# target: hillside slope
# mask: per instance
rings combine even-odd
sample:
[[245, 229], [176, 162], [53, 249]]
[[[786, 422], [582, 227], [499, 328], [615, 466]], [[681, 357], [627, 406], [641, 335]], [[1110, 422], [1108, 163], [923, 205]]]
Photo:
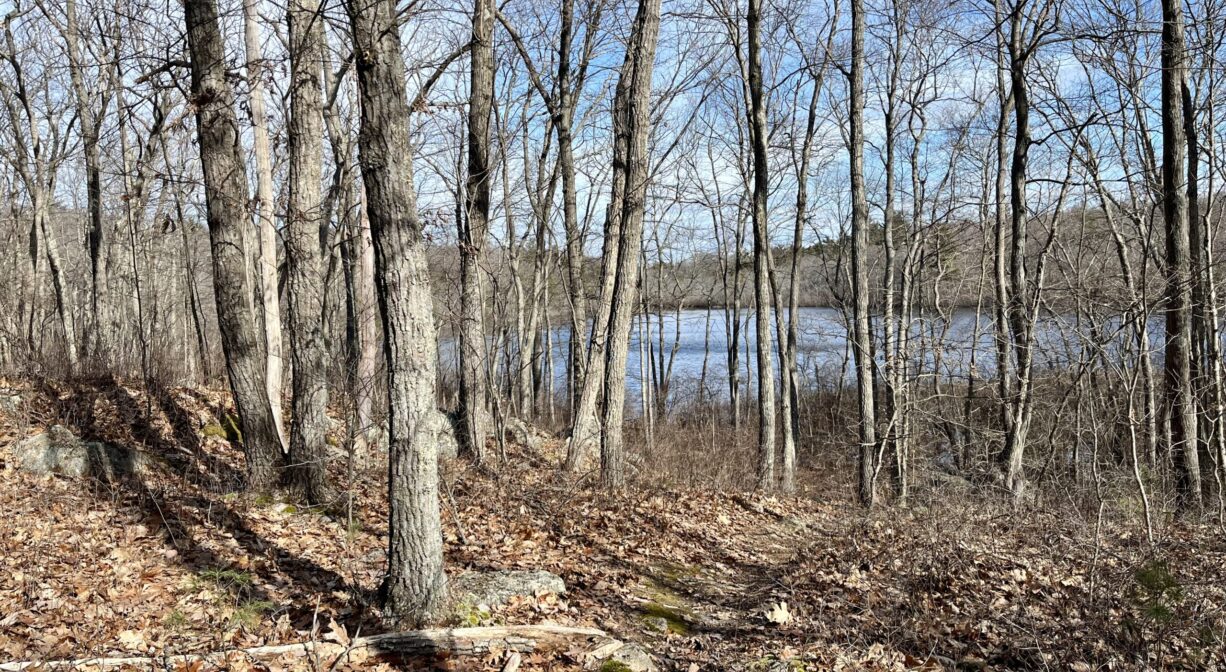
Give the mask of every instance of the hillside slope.
[[[531, 449], [513, 444], [495, 473], [483, 473], [457, 462], [445, 468], [444, 518], [449, 572], [539, 568], [562, 575], [570, 590], [485, 609], [469, 604], [458, 619], [466, 625], [550, 622], [598, 627], [651, 650], [664, 670], [941, 669], [1209, 669], [1226, 665], [1226, 540], [1212, 527], [1167, 523], [1153, 552], [1136, 525], [1037, 511], [1009, 512], [981, 504], [924, 505], [866, 515], [845, 502], [691, 490], [630, 489], [615, 494], [563, 479], [556, 471], [563, 446], [552, 440]], [[383, 466], [336, 460], [332, 474], [354, 497], [328, 513], [300, 509], [295, 503], [251, 497], [238, 488], [242, 456], [226, 439], [224, 394], [173, 388], [148, 395], [136, 387], [101, 381], [73, 386], [11, 386], [19, 399], [0, 414], [0, 505], [8, 532], [0, 536], [0, 662], [127, 654], [159, 655], [303, 641], [332, 632], [371, 634], [381, 629], [374, 596], [384, 567], [386, 513]], [[27, 473], [16, 466], [14, 442], [58, 423], [87, 438], [145, 451], [155, 466], [137, 479], [109, 484]], [[577, 657], [563, 652], [526, 658], [522, 669], [579, 669]], [[503, 669], [501, 656], [435, 662], [446, 669]], [[393, 662], [340, 661], [335, 669], [373, 669]], [[280, 667], [329, 669], [333, 663], [298, 659]]]

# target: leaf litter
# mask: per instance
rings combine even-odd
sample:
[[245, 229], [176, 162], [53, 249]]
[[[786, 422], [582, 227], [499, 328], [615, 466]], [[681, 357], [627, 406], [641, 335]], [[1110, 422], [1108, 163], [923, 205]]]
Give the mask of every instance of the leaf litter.
[[[449, 462], [443, 475], [452, 499], [443, 508], [448, 571], [545, 569], [565, 578], [567, 595], [543, 594], [465, 611], [457, 625], [550, 623], [598, 627], [652, 651], [664, 670], [1206, 669], [1226, 667], [1226, 539], [1212, 526], [1170, 520], [1152, 550], [1134, 521], [1107, 519], [1095, 534], [1095, 521], [1070, 511], [1006, 510], [983, 503], [933, 503], [866, 514], [844, 500], [634, 487], [614, 493], [582, 485], [557, 473], [564, 446], [555, 440], [535, 449], [511, 445], [504, 465], [490, 473]], [[352, 465], [342, 455], [331, 472], [353, 498], [326, 513], [245, 494], [239, 486], [243, 455], [215, 428], [233, 411], [224, 393], [183, 388], [153, 390], [106, 381], [24, 389], [21, 413], [0, 416], [0, 502], [8, 531], [0, 537], [0, 660], [26, 660], [195, 653], [315, 640], [337, 643], [383, 631], [375, 593], [385, 568], [386, 472], [378, 459]], [[13, 467], [11, 443], [54, 424], [65, 424], [83, 437], [147, 451], [160, 466], [134, 483], [102, 484], [28, 474]], [[236, 669], [503, 669], [511, 664], [511, 653], [410, 663], [353, 653], [342, 660], [247, 661], [235, 650], [224, 666]], [[517, 655], [514, 664], [524, 670], [580, 670], [582, 651]]]

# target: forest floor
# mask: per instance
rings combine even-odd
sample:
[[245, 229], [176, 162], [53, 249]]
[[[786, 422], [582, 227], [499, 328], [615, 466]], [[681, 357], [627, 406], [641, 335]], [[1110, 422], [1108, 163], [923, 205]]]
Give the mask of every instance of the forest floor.
[[[502, 464], [489, 473], [454, 462], [445, 468], [444, 521], [448, 570], [545, 569], [565, 578], [567, 594], [537, 596], [464, 616], [467, 625], [541, 623], [595, 626], [651, 651], [663, 669], [687, 670], [1226, 669], [1226, 537], [1218, 526], [1163, 520], [1152, 547], [1139, 524], [1065, 510], [1010, 510], [965, 497], [919, 499], [910, 507], [865, 514], [845, 500], [635, 487], [614, 494], [559, 476], [560, 442], [533, 448], [510, 446]], [[352, 506], [324, 513], [236, 491], [243, 460], [224, 432], [225, 400], [220, 393], [180, 388], [145, 392], [112, 382], [31, 388], [8, 383], [23, 397], [19, 408], [0, 417], [0, 662], [196, 652], [376, 633], [381, 627], [373, 596], [384, 568], [386, 501], [381, 464], [336, 469], [336, 477], [353, 492]], [[83, 437], [146, 450], [164, 467], [134, 483], [111, 485], [25, 473], [12, 463], [13, 442], [61, 423]], [[579, 670], [576, 655], [560, 652], [526, 657], [524, 670]], [[393, 663], [356, 659], [310, 662], [323, 670], [386, 669]], [[501, 670], [502, 658], [436, 660], [445, 669]], [[273, 670], [308, 666], [300, 660], [255, 665]], [[252, 669], [237, 655], [226, 666]]]

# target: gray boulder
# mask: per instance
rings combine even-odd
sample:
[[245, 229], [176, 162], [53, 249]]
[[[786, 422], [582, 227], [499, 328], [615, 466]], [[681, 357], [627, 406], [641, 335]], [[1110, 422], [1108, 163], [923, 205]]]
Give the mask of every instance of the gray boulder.
[[516, 597], [532, 597], [542, 593], [562, 594], [566, 592], [565, 583], [560, 577], [547, 571], [535, 570], [526, 571], [507, 570], [488, 572], [470, 572], [457, 575], [451, 581], [452, 593], [459, 603], [475, 606], [484, 605], [494, 608], [506, 604]]
[[91, 477], [110, 482], [118, 481], [142, 473], [149, 462], [143, 453], [104, 443], [83, 441], [63, 426], [55, 425], [45, 433], [29, 437], [15, 444], [13, 451], [18, 469], [37, 474], [59, 474], [73, 478]]
[[456, 427], [456, 419], [449, 414], [440, 411], [430, 416], [430, 427], [434, 435], [440, 459], [455, 459], [458, 455], [458, 445]]
[[19, 394], [0, 393], [0, 411], [12, 417], [16, 417], [20, 415], [23, 402], [23, 397]]
[[538, 428], [518, 418], [511, 418], [506, 421], [505, 428], [508, 437], [515, 443], [531, 450], [538, 451], [543, 447], [549, 439], [549, 435]]
[[589, 659], [584, 669], [601, 671], [608, 670], [615, 670], [619, 672], [657, 672], [659, 668], [654, 659], [648, 652], [636, 644], [627, 642], [612, 641], [589, 654]]
[[[455, 459], [458, 454], [458, 445], [454, 421], [451, 416], [439, 410], [428, 418], [428, 430], [434, 438], [440, 460], [448, 460]], [[388, 426], [385, 422], [370, 431], [368, 438], [371, 445], [386, 451], [389, 441]]]

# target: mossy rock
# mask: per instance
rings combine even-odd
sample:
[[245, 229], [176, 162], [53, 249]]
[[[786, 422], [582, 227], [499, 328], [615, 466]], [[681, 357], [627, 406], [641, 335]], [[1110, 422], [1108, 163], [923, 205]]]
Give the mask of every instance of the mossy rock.
[[699, 569], [677, 564], [670, 564], [656, 568], [659, 579], [648, 577], [644, 578], [641, 596], [648, 600], [639, 608], [643, 621], [657, 630], [669, 634], [688, 635], [699, 618], [687, 605], [686, 598], [671, 588], [669, 584], [682, 583], [701, 574]]
[[693, 615], [683, 608], [672, 607], [656, 602], [649, 602], [640, 609], [644, 622], [656, 629], [667, 634], [688, 635], [691, 629], [689, 620]]
[[597, 672], [655, 672], [659, 669], [651, 655], [635, 644], [628, 642], [624, 643], [606, 659], [601, 664]]

